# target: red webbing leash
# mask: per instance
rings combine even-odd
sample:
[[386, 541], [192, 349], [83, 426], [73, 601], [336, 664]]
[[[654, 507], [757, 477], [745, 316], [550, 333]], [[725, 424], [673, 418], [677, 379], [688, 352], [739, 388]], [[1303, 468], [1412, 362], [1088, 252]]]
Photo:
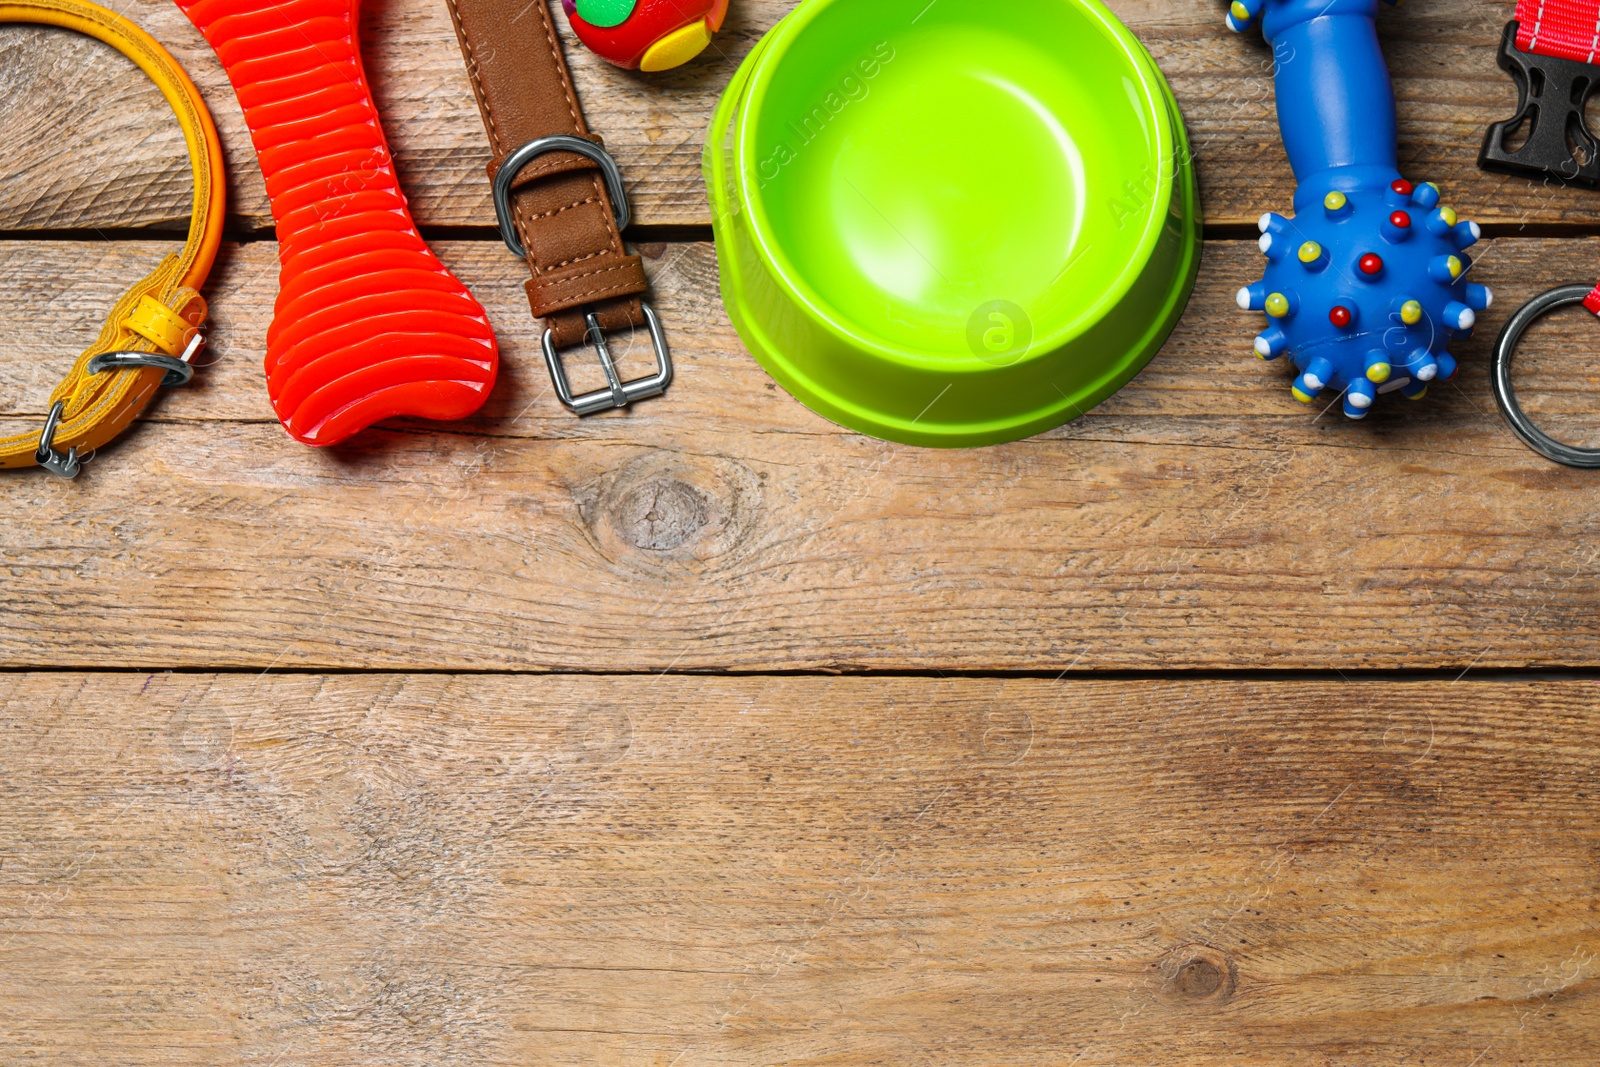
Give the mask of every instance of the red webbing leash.
[[[1600, 144], [1584, 123], [1584, 106], [1600, 85], [1600, 0], [1519, 0], [1514, 21], [1504, 29], [1497, 62], [1517, 83], [1519, 101], [1516, 115], [1489, 127], [1480, 156], [1480, 166], [1556, 184], [1600, 187]], [[1555, 289], [1535, 297], [1511, 316], [1496, 343], [1491, 382], [1498, 403], [1514, 432], [1530, 447], [1555, 462], [1586, 469], [1600, 469], [1600, 449], [1574, 447], [1554, 439], [1534, 424], [1518, 402], [1511, 375], [1516, 349], [1525, 332], [1540, 318], [1560, 308], [1579, 304], [1600, 317], [1600, 285], [1575, 284]]]
[[1600, 53], [1600, 0], [1519, 0], [1515, 16], [1519, 24], [1516, 47], [1525, 52], [1568, 59], [1592, 65]]
[[[1517, 0], [1517, 15], [1501, 34], [1498, 63], [1517, 84], [1517, 114], [1487, 128], [1477, 166], [1563, 186], [1600, 187], [1600, 143], [1584, 124], [1584, 105], [1600, 86], [1600, 0]], [[1581, 304], [1593, 315], [1600, 315], [1600, 285], [1563, 285], [1528, 301], [1509, 318], [1494, 346], [1494, 366], [1489, 380], [1496, 400], [1515, 434], [1538, 453], [1566, 466], [1600, 470], [1600, 449], [1566, 445], [1537, 427], [1519, 403], [1511, 372], [1519, 341], [1532, 324], [1555, 310]]]
[[[1592, 66], [1600, 54], [1600, 0], [1519, 0], [1515, 15], [1518, 25], [1516, 45], [1522, 52], [1568, 60]], [[1600, 316], [1600, 285], [1595, 286], [1583, 303], [1590, 312]]]

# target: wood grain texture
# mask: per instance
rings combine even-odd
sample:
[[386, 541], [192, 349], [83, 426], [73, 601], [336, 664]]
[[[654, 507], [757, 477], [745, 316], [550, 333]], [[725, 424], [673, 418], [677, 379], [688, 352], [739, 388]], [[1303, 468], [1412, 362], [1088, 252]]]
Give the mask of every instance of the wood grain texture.
[[[8, 478], [0, 509], [6, 580], [0, 588], [0, 661], [10, 666], [79, 665], [580, 670], [1344, 668], [1592, 667], [1600, 663], [1600, 501], [1591, 475], [1550, 466], [1511, 437], [1488, 396], [1484, 339], [1464, 347], [1462, 378], [1419, 405], [1388, 404], [1364, 424], [1310, 411], [1290, 399], [1282, 371], [1249, 354], [1254, 317], [1237, 312], [1228, 294], [1256, 265], [1249, 243], [1211, 244], [1194, 306], [1167, 349], [1132, 386], [1079, 422], [1027, 443], [950, 453], [883, 444], [837, 428], [788, 398], [744, 353], [716, 301], [713, 254], [704, 244], [646, 247], [681, 372], [672, 393], [621, 415], [576, 421], [551, 398], [521, 289], [521, 265], [489, 242], [445, 243], [442, 255], [483, 301], [501, 335], [507, 375], [482, 417], [459, 425], [395, 424], [330, 453], [294, 445], [271, 420], [258, 367], [276, 276], [270, 243], [231, 249], [215, 281], [218, 361], [193, 388], [174, 392], [73, 484], [25, 471]], [[0, 307], [0, 393], [37, 424], [50, 383], [124, 280], [161, 253], [157, 244], [27, 243], [0, 246], [0, 263], [20, 297]], [[1518, 280], [1482, 326], [1489, 338], [1519, 293], [1579, 275], [1600, 259], [1600, 243], [1503, 240], [1485, 246], [1479, 260], [1485, 281]], [[1592, 349], [1594, 325], [1563, 317], [1531, 342], [1528, 387], [1555, 425], [1600, 427], [1593, 382], [1538, 366], [1553, 337]], [[43, 362], [37, 336], [61, 338], [62, 355]]]
[[[457, 425], [394, 422], [333, 453], [294, 445], [272, 419], [260, 368], [278, 268], [270, 241], [227, 246], [214, 279], [211, 364], [68, 483], [27, 471], [0, 482], [0, 1063], [233, 1067], [756, 1064], [1591, 1067], [1600, 1044], [1600, 687], [1588, 682], [1480, 681], [1499, 667], [1600, 667], [1600, 501], [1592, 476], [1548, 466], [1507, 432], [1487, 391], [1488, 346], [1508, 310], [1542, 288], [1594, 277], [1600, 241], [1500, 239], [1477, 249], [1479, 278], [1499, 291], [1454, 385], [1359, 425], [1294, 404], [1280, 369], [1258, 363], [1230, 294], [1259, 267], [1248, 242], [1211, 242], [1191, 312], [1146, 373], [1083, 420], [1030, 442], [959, 453], [876, 443], [819, 419], [778, 389], [744, 351], [721, 310], [709, 244], [643, 246], [680, 369], [673, 392], [623, 414], [576, 421], [550, 397], [516, 261], [489, 239], [437, 244], [490, 311], [505, 355], [502, 382], [479, 417]], [[181, 140], [153, 86], [109, 49], [54, 30], [0, 28], [0, 230], [181, 229], [190, 196]], [[1399, 85], [1405, 168], [1507, 235], [1525, 223], [1600, 226], [1600, 197], [1477, 172], [1481, 128], [1513, 106], [1492, 50], [1509, 5], [1430, 0], [1384, 14], [1384, 42]], [[1240, 226], [1290, 198], [1263, 45], [1223, 30], [1221, 0], [1112, 0], [1173, 80], [1198, 151], [1208, 223]], [[404, 183], [425, 226], [488, 226], [486, 147], [442, 3], [368, 0], [362, 35]], [[572, 52], [591, 117], [623, 162], [643, 224], [706, 224], [698, 155], [711, 105], [738, 61], [793, 0], [736, 0], [716, 53], [664, 79], [628, 75]], [[0, 241], [0, 433], [39, 424], [48, 391], [114, 300], [171, 241]], [[1600, 362], [1593, 320], [1572, 312], [1535, 330], [1518, 366], [1527, 406], [1567, 439], [1600, 444]], [[244, 123], [214, 56], [168, 0], [133, 0], [121, 8], [171, 47], [211, 100], [230, 157], [235, 230], [271, 225]], [[1461, 682], [1095, 681], [1093, 670], [1444, 668]], [[792, 670], [1074, 671], [1068, 679], [780, 676]]]
[[0, 714], [0, 1054], [7, 1063], [392, 1067], [399, 1065], [995, 1064], [1590, 1065], [1600, 1039], [1600, 830], [1600, 690], [1592, 684], [1081, 683], [791, 678], [324, 677], [57, 674], [11, 678]]
[[[188, 214], [188, 182], [181, 140], [159, 97], [132, 65], [98, 44], [52, 30], [18, 26], [0, 33], [0, 230], [173, 225]], [[1515, 89], [1494, 62], [1497, 37], [1513, 6], [1470, 0], [1429, 0], [1384, 13], [1381, 28], [1400, 99], [1402, 167], [1414, 178], [1437, 181], [1468, 216], [1493, 224], [1600, 224], [1600, 196], [1479, 172], [1475, 161], [1485, 127], [1514, 110]], [[1174, 86], [1197, 150], [1208, 223], [1238, 225], [1288, 205], [1293, 184], [1276, 132], [1268, 50], [1257, 35], [1235, 36], [1222, 25], [1223, 3], [1207, 0], [1112, 0], [1111, 6], [1146, 44]], [[435, 0], [371, 0], [362, 15], [365, 54], [405, 186], [422, 225], [492, 225], [485, 170], [487, 147], [444, 7]], [[793, 5], [793, 0], [736, 0], [713, 50], [685, 70], [649, 77], [616, 71], [567, 38], [575, 76], [593, 126], [604, 134], [630, 181], [639, 223], [708, 224], [709, 216], [699, 170], [700, 151], [713, 104], [749, 47]], [[239, 227], [269, 228], [270, 215], [244, 123], [219, 65], [191, 25], [168, 0], [134, 0], [121, 8], [169, 47], [192, 73], [216, 115], [231, 164], [234, 213]]]

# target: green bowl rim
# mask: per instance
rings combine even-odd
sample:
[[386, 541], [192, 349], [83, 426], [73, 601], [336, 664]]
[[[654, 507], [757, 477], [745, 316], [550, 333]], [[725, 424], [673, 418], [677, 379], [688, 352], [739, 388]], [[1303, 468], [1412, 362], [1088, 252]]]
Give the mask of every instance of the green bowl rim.
[[[775, 281], [807, 316], [850, 346], [878, 358], [919, 369], [935, 368], [945, 374], [993, 372], [994, 366], [976, 356], [931, 355], [857, 333], [850, 322], [815, 291], [785, 253], [769, 223], [760, 189], [750, 185], [754, 124], [741, 118], [758, 113], [767, 89], [792, 40], [832, 5], [848, 0], [806, 0], [768, 34], [752, 57], [754, 65], [727, 117], [736, 135], [728, 175], [734, 188], [727, 191], [741, 202], [752, 243], [771, 268]], [[1176, 187], [1176, 136], [1164, 86], [1145, 48], [1100, 0], [1064, 0], [1092, 17], [1110, 39], [1106, 42], [1133, 71], [1146, 115], [1154, 129], [1154, 167], [1157, 185], [1150, 198], [1144, 230], [1119, 276], [1074, 321], [1035, 338], [1027, 355], [1018, 363], [1049, 357], [1094, 328], [1125, 297], [1148, 266], [1160, 239]]]

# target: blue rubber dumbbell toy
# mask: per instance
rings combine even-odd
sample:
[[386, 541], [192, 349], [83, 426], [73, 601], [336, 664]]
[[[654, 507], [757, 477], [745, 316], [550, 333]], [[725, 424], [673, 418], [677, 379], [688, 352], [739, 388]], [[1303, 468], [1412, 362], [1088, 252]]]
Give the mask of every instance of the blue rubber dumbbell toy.
[[1273, 46], [1279, 127], [1297, 181], [1293, 218], [1270, 212], [1260, 220], [1260, 247], [1268, 262], [1263, 279], [1238, 291], [1239, 307], [1266, 314], [1267, 326], [1254, 341], [1257, 354], [1268, 361], [1287, 355], [1298, 372], [1291, 389], [1296, 399], [1308, 404], [1331, 389], [1350, 418], [1364, 418], [1380, 394], [1395, 392], [1413, 400], [1423, 397], [1431, 382], [1452, 379], [1458, 364], [1447, 348], [1454, 339], [1470, 336], [1478, 313], [1491, 306], [1491, 290], [1467, 280], [1473, 262], [1466, 252], [1481, 236], [1477, 224], [1459, 219], [1432, 183], [1413, 184], [1398, 172], [1396, 99], [1374, 26], [1379, 0], [1234, 0], [1227, 16], [1228, 27], [1242, 32], [1260, 18], [1266, 39]]

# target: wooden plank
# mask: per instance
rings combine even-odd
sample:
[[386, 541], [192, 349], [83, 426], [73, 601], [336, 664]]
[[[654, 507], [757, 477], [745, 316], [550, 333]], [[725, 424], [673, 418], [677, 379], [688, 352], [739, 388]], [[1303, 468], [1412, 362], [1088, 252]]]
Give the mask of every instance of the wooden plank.
[[1600, 817], [1600, 709], [1594, 684], [1100, 683], [916, 679], [111, 675], [12, 676], [0, 704], [0, 1033], [7, 1062], [326, 1065], [453, 1064], [1224, 1064], [1366, 1064], [1476, 1063], [1588, 1067], [1600, 1037], [1600, 937], [1594, 926]]
[[[258, 370], [276, 271], [268, 243], [231, 249], [215, 285], [219, 362], [68, 484], [36, 472], [9, 473], [1, 500], [0, 663], [13, 666], [79, 665], [495, 669], [1029, 669], [1594, 667], [1600, 658], [1600, 590], [1595, 579], [1600, 509], [1592, 475], [1550, 466], [1510, 436], [1487, 393], [1485, 339], [1464, 347], [1462, 380], [1420, 405], [1388, 405], [1362, 425], [1307, 410], [1290, 399], [1282, 372], [1249, 355], [1253, 317], [1236, 312], [1228, 294], [1256, 264], [1249, 243], [1212, 244], [1194, 308], [1165, 352], [1131, 387], [1078, 423], [1028, 442], [952, 453], [889, 445], [841, 430], [790, 400], [742, 351], [715, 299], [713, 258], [707, 245], [647, 248], [682, 372], [671, 394], [621, 415], [576, 421], [550, 397], [514, 260], [488, 242], [445, 243], [443, 253], [489, 307], [505, 348], [507, 376], [484, 416], [459, 425], [397, 424], [330, 454], [294, 445], [271, 420]], [[0, 373], [15, 428], [38, 425], [50, 383], [73, 345], [88, 342], [118, 286], [161, 253], [157, 244], [27, 243], [0, 246], [0, 263], [20, 299], [0, 307]], [[1483, 250], [1485, 280], [1520, 279], [1483, 325], [1490, 338], [1515, 297], [1592, 269], [1600, 243], [1499, 240]], [[1542, 408], [1592, 413], [1561, 424], [1596, 428], [1593, 379], [1569, 374], [1552, 339], [1592, 352], [1593, 326], [1574, 314], [1533, 340], [1528, 359]], [[40, 337], [60, 341], [62, 355], [42, 360]]]
[[[0, 189], [0, 230], [173, 225], [187, 214], [187, 179], [181, 140], [162, 114], [163, 103], [132, 65], [99, 45], [57, 31], [22, 27], [0, 31]], [[1493, 224], [1600, 224], [1600, 196], [1478, 172], [1475, 158], [1487, 123], [1509, 116], [1516, 102], [1512, 83], [1495, 65], [1496, 42], [1511, 7], [1460, 0], [1433, 0], [1384, 14], [1383, 35], [1401, 101], [1402, 161], [1409, 175], [1439, 182], [1468, 215]], [[1199, 154], [1207, 219], [1214, 224], [1248, 224], [1265, 210], [1286, 208], [1292, 183], [1276, 134], [1269, 52], [1257, 35], [1234, 36], [1222, 25], [1220, 4], [1175, 5], [1163, 0], [1113, 0], [1111, 5], [1148, 46], [1174, 85]], [[491, 225], [484, 167], [488, 151], [443, 5], [432, 0], [389, 0], [362, 13], [366, 56], [405, 185], [423, 224]], [[736, 0], [715, 50], [687, 69], [659, 78], [617, 72], [568, 41], [580, 90], [595, 127], [603, 132], [629, 177], [640, 223], [703, 224], [710, 222], [699, 172], [699, 154], [713, 103], [752, 44], [792, 6], [794, 0]], [[219, 66], [197, 33], [168, 0], [134, 0], [122, 8], [174, 51], [200, 84], [218, 118], [233, 170], [234, 210], [242, 227], [270, 226], [264, 191], [240, 113]]]

